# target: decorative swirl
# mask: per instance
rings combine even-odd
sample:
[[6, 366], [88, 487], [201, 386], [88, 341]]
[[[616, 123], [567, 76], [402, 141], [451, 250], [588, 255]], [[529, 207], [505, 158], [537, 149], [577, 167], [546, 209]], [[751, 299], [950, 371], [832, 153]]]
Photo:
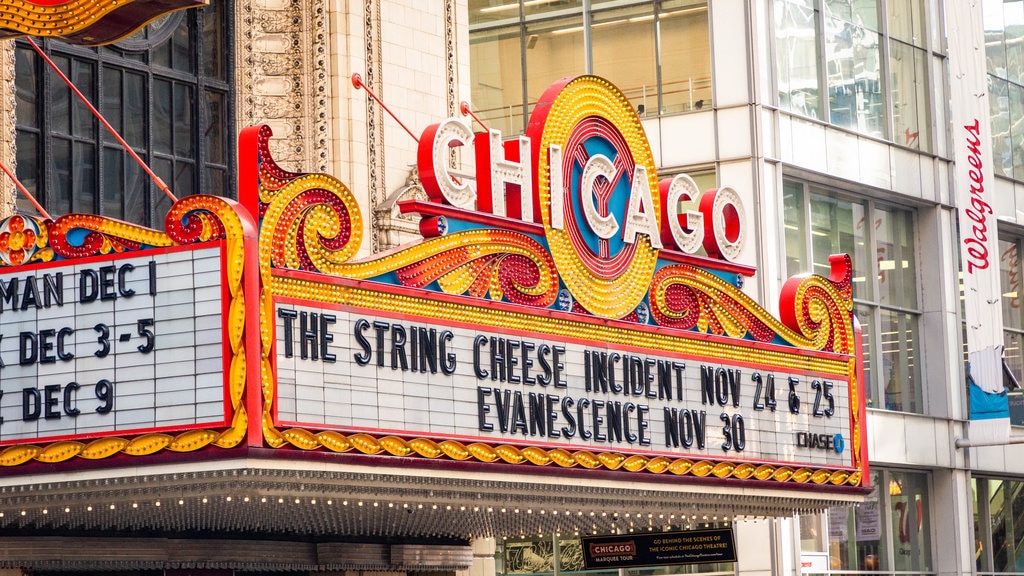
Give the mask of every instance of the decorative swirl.
[[852, 261], [848, 254], [829, 256], [831, 268], [829, 279], [818, 275], [805, 274], [792, 277], [783, 285], [780, 301], [780, 320], [786, 326], [814, 342], [816, 348], [850, 354], [854, 353], [854, 343], [852, 319]]
[[742, 338], [748, 334], [758, 342], [768, 342], [774, 339], [781, 325], [773, 326], [774, 319], [761, 307], [736, 287], [717, 276], [701, 269], [685, 264], [665, 266], [655, 274], [650, 290], [651, 310], [652, 316], [659, 325], [688, 330], [695, 328], [701, 332], [727, 335], [736, 338]]
[[168, 234], [176, 244], [189, 244], [224, 239], [227, 235], [224, 223], [225, 219], [231, 219], [231, 215], [234, 211], [233, 204], [221, 197], [206, 195], [193, 195], [182, 198], [172, 206], [165, 218], [165, 228]]
[[315, 271], [331, 274], [339, 274], [339, 268], [355, 254], [361, 245], [363, 226], [357, 202], [346, 186], [333, 177], [320, 174], [299, 175], [269, 197], [271, 202], [264, 211], [260, 234], [260, 250], [261, 262], [270, 262], [273, 267]]
[[69, 214], [58, 218], [49, 225], [48, 234], [50, 245], [57, 254], [65, 258], [79, 258], [121, 252], [138, 250], [144, 247], [164, 247], [173, 245], [172, 241], [165, 233], [122, 221], [97, 215]]
[[280, 167], [272, 157], [269, 148], [269, 142], [273, 132], [269, 125], [260, 125], [256, 141], [256, 152], [260, 162], [258, 171], [260, 194], [260, 202], [267, 204], [271, 203], [274, 193], [291, 181], [296, 179], [304, 174], [287, 171]]
[[[452, 294], [467, 293], [480, 298], [488, 292], [493, 300], [507, 299], [516, 303], [536, 307], [547, 307], [554, 303], [558, 290], [557, 275], [553, 260], [540, 244], [528, 236], [514, 232], [494, 230], [475, 230], [432, 239], [417, 246], [416, 252], [431, 254], [425, 257], [414, 256], [412, 263], [402, 265], [395, 274], [402, 285], [423, 288], [436, 280], [442, 291]], [[399, 260], [400, 253], [394, 255], [394, 260]]]
[[323, 431], [315, 434], [305, 429], [288, 429], [278, 433], [275, 437], [280, 446], [286, 443], [304, 450], [311, 450], [322, 447], [338, 453], [355, 451], [364, 454], [403, 457], [416, 456], [432, 459], [445, 458], [458, 461], [473, 460], [488, 463], [499, 461], [512, 465], [556, 466], [566, 468], [578, 467], [590, 469], [624, 470], [631, 473], [669, 474], [676, 476], [731, 478], [793, 484], [825, 484], [855, 487], [860, 485], [862, 473], [844, 468], [796, 468], [772, 463], [761, 463], [701, 460], [684, 457], [676, 458], [665, 456], [628, 455], [612, 451], [598, 452], [583, 450], [573, 452], [562, 448], [548, 449], [536, 446], [518, 447], [504, 444], [495, 446], [480, 442], [466, 444], [453, 440], [436, 441], [428, 438], [407, 439], [395, 436], [378, 437], [363, 433], [347, 435], [337, 431]]
[[652, 282], [650, 294], [652, 318], [660, 325], [742, 338], [748, 335], [756, 341], [769, 342], [777, 338], [802, 348], [851, 354], [853, 350], [852, 329], [852, 300], [850, 260], [846, 255], [832, 257], [833, 269], [830, 280], [817, 275], [800, 275], [788, 280], [783, 288], [781, 302], [781, 321], [771, 316], [766, 310], [735, 286], [704, 270], [684, 264], [666, 266], [657, 272]]
[[54, 258], [53, 249], [47, 246], [48, 240], [48, 227], [52, 220], [42, 220], [26, 215], [16, 215], [0, 222], [0, 266], [15, 266], [32, 262], [48, 262]]

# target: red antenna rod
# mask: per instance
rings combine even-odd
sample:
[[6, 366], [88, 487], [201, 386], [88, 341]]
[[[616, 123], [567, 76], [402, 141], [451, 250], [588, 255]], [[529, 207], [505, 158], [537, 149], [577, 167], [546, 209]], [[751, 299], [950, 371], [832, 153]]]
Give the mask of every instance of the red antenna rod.
[[472, 117], [485, 131], [489, 131], [489, 129], [483, 121], [473, 113], [468, 102], [463, 100], [460, 104], [460, 110], [463, 115], [468, 115]]
[[35, 208], [45, 219], [52, 220], [52, 218], [44, 208], [38, 203], [34, 197], [18, 179], [8, 166], [1, 162], [0, 163], [0, 169], [7, 174], [17, 187], [28, 199]]
[[376, 96], [363, 82], [360, 75], [358, 73], [354, 73], [351, 77], [352, 85], [357, 89], [362, 89], [366, 91], [406, 132], [418, 143], [419, 139], [384, 103], [381, 99]]
[[86, 106], [92, 113], [107, 129], [123, 147], [126, 152], [137, 162], [156, 184], [158, 188], [168, 196], [173, 203], [178, 201], [165, 182], [151, 170], [149, 166], [143, 161], [95, 107], [89, 101], [86, 97], [29, 36], [25, 38], [31, 46], [58, 75]]

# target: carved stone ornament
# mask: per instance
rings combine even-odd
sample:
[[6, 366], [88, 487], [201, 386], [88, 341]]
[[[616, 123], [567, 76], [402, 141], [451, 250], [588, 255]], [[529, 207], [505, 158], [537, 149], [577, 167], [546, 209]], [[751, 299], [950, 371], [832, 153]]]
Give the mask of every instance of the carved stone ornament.
[[330, 165], [328, 107], [327, 48], [326, 0], [291, 1], [287, 0], [239, 0], [236, 4], [237, 71], [236, 82], [239, 126], [269, 124], [275, 132], [271, 145], [274, 155], [295, 169], [326, 172]]

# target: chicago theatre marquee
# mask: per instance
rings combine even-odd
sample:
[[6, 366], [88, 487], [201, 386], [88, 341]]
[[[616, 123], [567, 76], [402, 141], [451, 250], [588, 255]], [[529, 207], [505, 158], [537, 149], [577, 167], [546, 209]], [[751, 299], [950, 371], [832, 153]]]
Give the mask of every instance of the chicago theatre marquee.
[[474, 540], [491, 537], [644, 534], [715, 528], [859, 500], [869, 488], [858, 332], [853, 321], [850, 258], [833, 256], [831, 276], [803, 275], [784, 283], [777, 319], [740, 289], [756, 271], [735, 261], [751, 241], [740, 190], [701, 190], [685, 175], [659, 180], [646, 137], [634, 109], [618, 89], [598, 77], [583, 76], [555, 83], [540, 100], [525, 136], [509, 140], [454, 117], [434, 124], [419, 137], [418, 168], [428, 200], [404, 202], [400, 209], [421, 216], [422, 240], [355, 260], [364, 227], [355, 198], [345, 184], [328, 175], [286, 172], [268, 154], [269, 127], [249, 127], [240, 134], [239, 201], [197, 194], [177, 201], [160, 231], [88, 214], [68, 214], [51, 221], [18, 214], [2, 222], [0, 243], [0, 568], [161, 568], [450, 570], [470, 567]]

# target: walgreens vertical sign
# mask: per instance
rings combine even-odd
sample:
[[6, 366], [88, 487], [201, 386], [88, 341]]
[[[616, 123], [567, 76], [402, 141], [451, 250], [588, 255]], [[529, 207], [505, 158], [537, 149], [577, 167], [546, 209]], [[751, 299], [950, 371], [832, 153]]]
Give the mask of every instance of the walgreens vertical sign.
[[1002, 350], [1003, 346], [1000, 279], [997, 257], [998, 252], [996, 222], [991, 184], [993, 180], [991, 142], [985, 61], [985, 43], [981, 3], [951, 2], [946, 5], [947, 28], [950, 50], [952, 125], [954, 129], [956, 199], [958, 208], [958, 225], [963, 287], [971, 395], [971, 421], [970, 435], [972, 441], [998, 443], [1009, 437], [1009, 417], [1008, 406], [1002, 383]]

